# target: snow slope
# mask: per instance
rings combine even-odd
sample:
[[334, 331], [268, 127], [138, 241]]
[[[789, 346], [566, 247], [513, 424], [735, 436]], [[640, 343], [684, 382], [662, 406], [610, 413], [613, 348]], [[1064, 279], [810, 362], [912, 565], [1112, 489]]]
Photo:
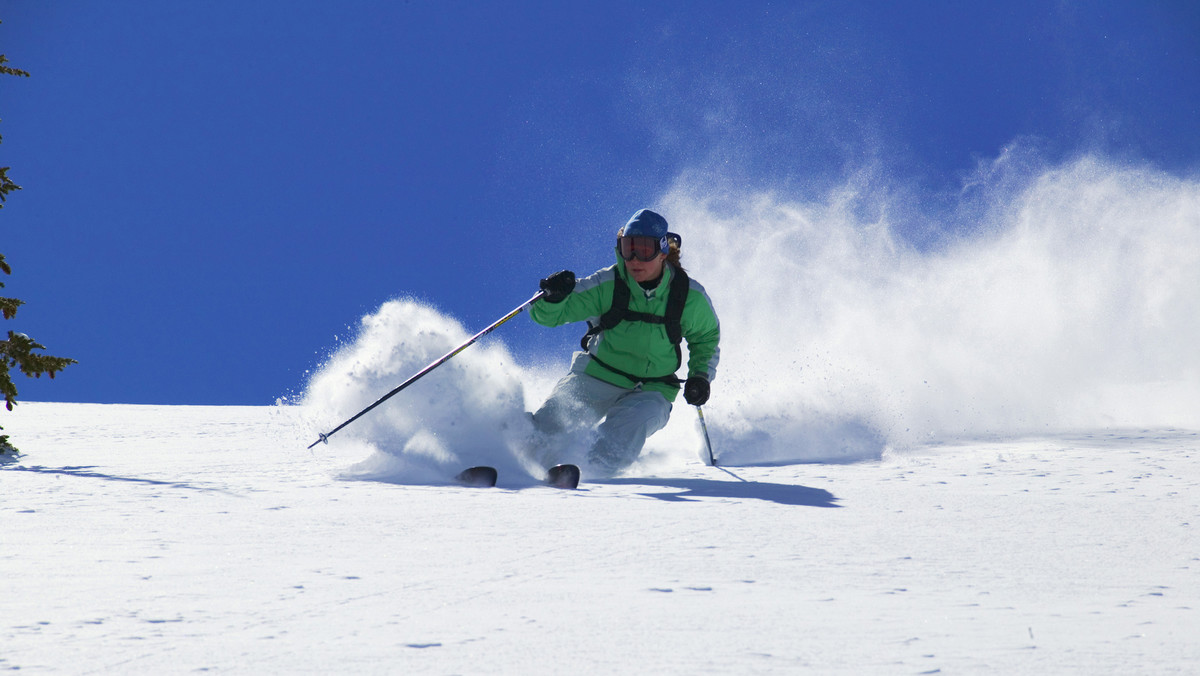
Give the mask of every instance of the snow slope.
[[686, 461], [568, 492], [540, 487], [473, 489], [345, 478], [347, 469], [377, 451], [352, 441], [305, 450], [312, 428], [302, 407], [212, 408], [22, 403], [3, 423], [28, 455], [0, 470], [0, 667], [28, 673], [329, 673], [1146, 673], [1194, 673], [1200, 658], [1200, 435], [1193, 431], [1156, 429], [972, 440], [915, 447], [859, 462], [713, 468]]
[[[516, 360], [498, 336], [480, 342], [311, 452], [306, 446], [471, 335], [459, 322], [414, 299], [396, 298], [370, 313], [312, 377], [295, 404], [253, 409], [23, 403], [1, 423], [27, 456], [0, 469], [0, 667], [30, 672], [667, 673], [1196, 673], [1200, 658], [1200, 489], [1200, 181], [1090, 157], [1046, 170], [1022, 161], [1018, 148], [981, 167], [923, 249], [896, 234], [899, 224], [926, 217], [865, 176], [821, 200], [696, 190], [683, 178], [662, 206], [689, 244], [683, 261], [707, 286], [722, 320], [722, 363], [706, 415], [721, 468], [706, 467], [695, 415], [682, 402], [627, 475], [566, 492], [543, 487], [521, 456], [532, 411], [565, 368], [564, 355]], [[447, 480], [466, 465], [498, 465], [500, 489], [465, 489]]]

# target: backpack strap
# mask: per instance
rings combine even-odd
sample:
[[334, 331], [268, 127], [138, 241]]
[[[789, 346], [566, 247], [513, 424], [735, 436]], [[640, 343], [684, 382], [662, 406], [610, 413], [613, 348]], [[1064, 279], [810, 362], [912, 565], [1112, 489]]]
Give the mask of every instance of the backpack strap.
[[664, 319], [669, 339], [678, 348], [682, 341], [682, 333], [681, 320], [683, 312], [690, 290], [690, 280], [682, 268], [672, 267], [673, 272]]
[[599, 359], [596, 355], [591, 355], [591, 359], [601, 366], [610, 371], [637, 383], [652, 382], [661, 382], [678, 386], [685, 381], [672, 374], [664, 376], [646, 377], [634, 375], [616, 368]]
[[623, 320], [628, 312], [628, 308], [630, 297], [630, 289], [618, 272], [614, 276], [613, 297], [610, 309], [600, 316], [597, 323], [588, 322], [589, 329], [581, 340], [581, 348], [586, 352], [592, 338], [605, 330], [613, 328]]
[[682, 268], [672, 267], [672, 277], [668, 291], [667, 306], [663, 316], [629, 310], [630, 288], [619, 274], [614, 277], [613, 299], [610, 309], [603, 314], [595, 324], [588, 322], [589, 328], [581, 340], [581, 349], [588, 351], [590, 342], [593, 337], [625, 320], [659, 324], [663, 324], [668, 336], [676, 351], [677, 363], [671, 374], [657, 377], [639, 377], [614, 368], [592, 355], [592, 359], [605, 368], [635, 382], [665, 382], [675, 384], [683, 382], [673, 374], [682, 366], [682, 334], [681, 319], [690, 289], [690, 280]]

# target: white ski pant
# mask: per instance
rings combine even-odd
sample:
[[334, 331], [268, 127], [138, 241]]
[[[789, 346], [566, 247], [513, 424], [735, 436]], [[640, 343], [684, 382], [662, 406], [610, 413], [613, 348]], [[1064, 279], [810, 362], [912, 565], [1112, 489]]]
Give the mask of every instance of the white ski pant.
[[570, 446], [576, 432], [588, 430], [599, 422], [595, 439], [587, 453], [586, 460], [593, 473], [611, 475], [633, 463], [639, 455], [648, 437], [667, 425], [672, 406], [660, 392], [637, 389], [632, 390], [610, 384], [583, 372], [590, 358], [585, 353], [576, 353], [570, 372], [557, 383], [548, 399], [532, 416], [537, 433], [533, 446], [533, 458], [548, 467], [561, 462], [569, 462]]

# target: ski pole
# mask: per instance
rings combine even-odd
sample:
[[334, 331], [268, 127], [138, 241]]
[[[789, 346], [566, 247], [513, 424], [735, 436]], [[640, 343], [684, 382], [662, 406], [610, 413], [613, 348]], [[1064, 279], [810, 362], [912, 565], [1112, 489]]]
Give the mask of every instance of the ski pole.
[[696, 408], [698, 415], [711, 466], [716, 466], [716, 464], [712, 446], [705, 420], [703, 411], [701, 406], [697, 405]]
[[319, 443], [327, 443], [329, 437], [375, 408], [419, 379], [464, 350], [479, 339], [491, 332], [523, 311], [545, 295], [546, 291], [540, 291], [527, 301], [516, 308], [463, 343], [429, 365], [355, 415], [345, 421], [329, 432], [319, 434], [318, 440], [309, 445], [307, 449], [311, 449]]

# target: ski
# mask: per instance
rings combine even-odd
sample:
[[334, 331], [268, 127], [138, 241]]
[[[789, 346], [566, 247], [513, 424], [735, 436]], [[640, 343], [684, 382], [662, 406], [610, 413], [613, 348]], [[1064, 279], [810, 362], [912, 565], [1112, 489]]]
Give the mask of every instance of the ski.
[[461, 485], [469, 487], [494, 487], [497, 481], [498, 473], [495, 468], [488, 466], [475, 466], [464, 470], [455, 477], [455, 481]]
[[579, 467], [573, 464], [561, 464], [550, 468], [547, 473], [546, 484], [553, 487], [567, 489], [577, 489], [580, 479], [580, 471]]
[[[495, 487], [498, 477], [498, 472], [493, 466], [476, 466], [465, 469], [453, 478], [459, 485], [470, 487]], [[545, 480], [545, 484], [552, 487], [566, 489], [577, 489], [580, 479], [580, 468], [573, 464], [560, 464], [549, 469]]]

